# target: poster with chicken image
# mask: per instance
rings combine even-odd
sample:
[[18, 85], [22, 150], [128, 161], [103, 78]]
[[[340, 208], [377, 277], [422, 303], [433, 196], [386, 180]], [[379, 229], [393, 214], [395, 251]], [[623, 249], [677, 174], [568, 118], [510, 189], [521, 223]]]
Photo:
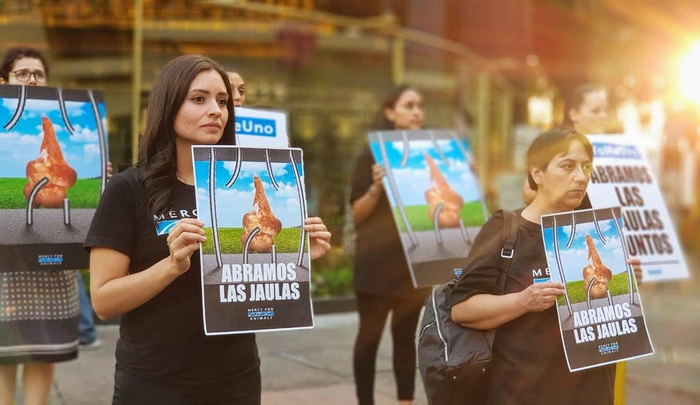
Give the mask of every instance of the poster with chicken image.
[[98, 202], [107, 180], [107, 138], [105, 128], [106, 113], [102, 93], [89, 90], [73, 90], [47, 87], [2, 85], [0, 89], [0, 144], [0, 222], [4, 226], [0, 237], [0, 262], [4, 271], [59, 270], [87, 268], [89, 258], [82, 246]]
[[276, 149], [224, 146], [194, 146], [192, 150], [194, 166], [197, 212], [198, 218], [203, 222], [207, 239], [200, 250], [204, 328], [206, 335], [213, 335], [309, 328], [313, 327], [313, 314], [310, 293], [310, 262], [308, 236], [303, 226], [307, 214], [302, 150], [293, 148]]
[[411, 274], [414, 287], [418, 288], [444, 283], [459, 275], [474, 239], [489, 216], [477, 179], [472, 170], [469, 143], [455, 131], [422, 130], [418, 131], [378, 131], [369, 133], [370, 148], [376, 162], [385, 169], [384, 185]]
[[621, 205], [625, 225], [626, 245], [628, 254], [641, 260], [645, 282], [689, 278], [689, 272], [673, 222], [650, 164], [634, 140], [621, 136], [587, 136], [593, 145], [594, 157], [594, 168], [588, 189], [588, 194], [593, 208]]
[[654, 354], [645, 319], [641, 300], [632, 268], [627, 262], [623, 220], [620, 207], [567, 212], [542, 217], [542, 231], [548, 266], [548, 277], [536, 279], [534, 283], [552, 280], [564, 284], [566, 293], [558, 298], [556, 307], [565, 354], [570, 371], [576, 371]]

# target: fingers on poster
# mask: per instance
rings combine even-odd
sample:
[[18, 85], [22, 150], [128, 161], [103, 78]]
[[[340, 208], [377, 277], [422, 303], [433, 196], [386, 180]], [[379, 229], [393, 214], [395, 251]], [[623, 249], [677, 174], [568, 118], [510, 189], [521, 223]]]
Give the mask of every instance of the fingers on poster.
[[384, 184], [411, 273], [412, 280], [415, 287], [428, 286], [447, 282], [460, 272], [473, 240], [488, 217], [488, 211], [481, 195], [478, 181], [473, 172], [468, 142], [453, 131], [428, 131], [391, 131], [373, 132], [369, 134], [370, 147], [376, 162], [384, 168]]
[[[575, 371], [653, 354], [654, 350], [648, 332], [642, 306], [632, 266], [628, 265], [621, 211], [620, 207], [575, 211], [542, 217], [542, 230], [548, 265], [547, 271], [552, 281], [561, 282], [565, 285], [565, 295], [559, 297], [556, 304], [561, 333], [569, 369]], [[550, 281], [545, 273], [542, 277], [534, 282]]]
[[307, 215], [302, 150], [293, 148], [279, 149], [215, 146], [193, 146], [193, 154], [198, 218], [203, 221], [207, 239], [200, 250], [204, 321], [206, 335], [244, 333], [277, 329], [296, 329], [313, 327], [313, 320], [310, 296], [310, 264], [308, 236], [302, 225]]
[[0, 260], [13, 270], [62, 270], [88, 267], [88, 256], [81, 248], [107, 178], [107, 156], [106, 115], [102, 93], [89, 90], [73, 90], [49, 87], [0, 85], [0, 139], [2, 146], [0, 153], [0, 215], [4, 230], [0, 237]]

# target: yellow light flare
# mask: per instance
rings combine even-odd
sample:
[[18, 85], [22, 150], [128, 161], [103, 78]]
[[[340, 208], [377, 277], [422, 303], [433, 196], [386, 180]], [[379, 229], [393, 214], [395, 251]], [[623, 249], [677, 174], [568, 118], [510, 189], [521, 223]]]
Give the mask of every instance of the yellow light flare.
[[680, 67], [680, 91], [683, 96], [700, 106], [700, 40], [693, 45], [688, 53], [681, 62]]

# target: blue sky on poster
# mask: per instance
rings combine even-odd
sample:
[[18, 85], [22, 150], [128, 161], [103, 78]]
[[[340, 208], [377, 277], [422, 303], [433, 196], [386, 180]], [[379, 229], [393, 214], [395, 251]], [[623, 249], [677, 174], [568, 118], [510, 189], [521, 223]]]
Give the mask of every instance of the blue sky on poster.
[[[566, 279], [569, 282], [583, 279], [583, 268], [588, 264], [588, 251], [585, 236], [590, 235], [594, 242], [595, 247], [603, 263], [615, 274], [627, 271], [627, 267], [623, 251], [619, 233], [612, 219], [599, 221], [600, 230], [606, 240], [606, 244], [602, 243], [592, 222], [577, 224], [574, 240], [569, 250], [566, 246], [571, 234], [571, 225], [559, 226], [557, 235], [561, 262], [563, 266]], [[550, 271], [554, 281], [560, 281], [554, 248], [552, 228], [544, 228], [543, 231], [545, 248]]]
[[[272, 163], [272, 170], [279, 188], [277, 191], [273, 187], [264, 162], [243, 162], [238, 179], [230, 189], [225, 186], [235, 170], [235, 162], [216, 161], [216, 188], [217, 216], [219, 227], [228, 227], [241, 228], [243, 215], [252, 209], [254, 190], [253, 176], [257, 175], [263, 183], [266, 195], [270, 203], [273, 213], [282, 223], [282, 228], [295, 227], [301, 226], [300, 204], [296, 181], [291, 163]], [[195, 161], [195, 179], [197, 190], [198, 217], [205, 223], [205, 227], [211, 227], [211, 219], [209, 205], [209, 161]], [[303, 186], [303, 169], [302, 164], [296, 163]]]
[[[0, 107], [0, 143], [0, 160], [3, 164], [0, 168], [0, 177], [26, 178], [26, 166], [28, 162], [37, 159], [40, 153], [40, 146], [43, 139], [42, 116], [45, 116], [51, 120], [64, 156], [69, 165], [77, 172], [78, 178], [95, 178], [100, 176], [100, 153], [97, 126], [92, 110], [92, 106], [86, 102], [66, 102], [66, 107], [68, 118], [75, 131], [72, 135], [67, 131], [56, 100], [42, 100], [30, 99], [26, 101], [25, 109], [18, 123], [9, 131], [2, 127], [10, 120], [14, 113], [18, 102], [16, 98], [3, 98]], [[104, 123], [105, 111], [104, 103], [97, 104]]]
[[[465, 203], [479, 200], [478, 188], [476, 180], [467, 161], [461, 152], [454, 139], [441, 139], [436, 141], [447, 161], [442, 160], [431, 140], [410, 140], [409, 158], [405, 166], [401, 166], [404, 150], [404, 141], [385, 142], [387, 155], [404, 206], [426, 205], [425, 192], [431, 187], [428, 167], [423, 154], [430, 155], [445, 178], [455, 192], [462, 196]], [[372, 149], [377, 160], [381, 165], [382, 157], [379, 142], [372, 142]], [[469, 152], [468, 143], [462, 140], [465, 151]], [[394, 199], [390, 197], [391, 205], [395, 205]]]

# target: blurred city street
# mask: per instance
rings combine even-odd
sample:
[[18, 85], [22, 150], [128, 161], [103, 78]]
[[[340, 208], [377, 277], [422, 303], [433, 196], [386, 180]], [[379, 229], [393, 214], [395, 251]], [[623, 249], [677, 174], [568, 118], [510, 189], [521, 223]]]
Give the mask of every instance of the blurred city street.
[[[311, 330], [258, 334], [258, 342], [262, 364], [263, 388], [262, 404], [355, 404], [352, 370], [352, 349], [357, 327], [357, 313], [317, 315], [315, 328]], [[642, 299], [656, 355], [628, 362], [627, 403], [631, 405], [672, 404], [700, 404], [700, 345], [697, 337], [700, 333], [700, 289], [697, 282], [674, 282], [662, 284], [648, 284], [642, 287]], [[81, 352], [78, 360], [57, 365], [50, 405], [89, 405], [110, 403], [113, 385], [114, 349], [118, 333], [117, 326], [101, 326], [98, 331], [103, 347], [91, 352]], [[395, 385], [391, 368], [391, 343], [386, 330], [379, 353], [376, 398], [377, 404], [395, 404]], [[418, 373], [416, 373], [416, 404], [427, 404]], [[698, 261], [689, 258], [696, 281], [698, 273]]]

